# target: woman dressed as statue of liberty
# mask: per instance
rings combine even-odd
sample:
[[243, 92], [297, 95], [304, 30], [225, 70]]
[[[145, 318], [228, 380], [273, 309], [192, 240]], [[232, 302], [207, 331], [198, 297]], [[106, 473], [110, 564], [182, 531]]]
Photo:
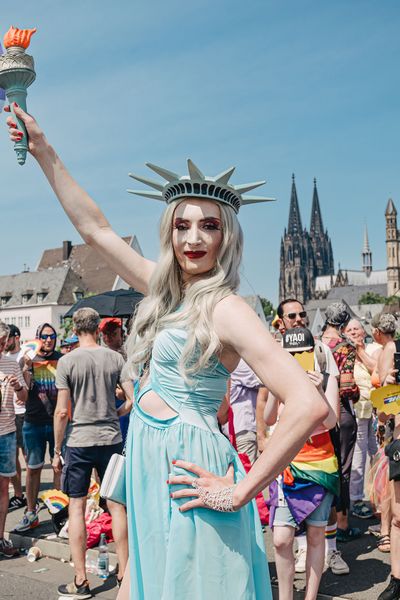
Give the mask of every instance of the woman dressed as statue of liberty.
[[[153, 190], [134, 192], [167, 203], [160, 225], [161, 255], [157, 263], [144, 258], [126, 244], [113, 230], [98, 206], [72, 178], [32, 117], [15, 106], [15, 113], [25, 123], [29, 136], [29, 149], [42, 169], [64, 209], [84, 240], [106, 258], [110, 266], [131, 286], [146, 296], [138, 309], [127, 344], [128, 361], [133, 377], [140, 377], [140, 386], [131, 415], [127, 448], [127, 505], [129, 536], [129, 564], [117, 599], [146, 600], [268, 600], [272, 598], [261, 526], [253, 498], [285, 468], [317, 425], [328, 416], [329, 408], [303, 370], [272, 338], [255, 313], [237, 293], [242, 252], [242, 234], [237, 215], [242, 205], [267, 199], [244, 195], [263, 183], [232, 185], [230, 179], [234, 169], [227, 170], [214, 177], [205, 176], [193, 162], [188, 161], [188, 175], [182, 176], [154, 165], [147, 165], [163, 178], [164, 182], [133, 176]], [[225, 393], [230, 372], [235, 369], [242, 356], [266, 387], [285, 402], [282, 415], [264, 451], [246, 476], [236, 452], [218, 429], [216, 415]], [[11, 140], [15, 142], [20, 136], [10, 116], [8, 122]]]

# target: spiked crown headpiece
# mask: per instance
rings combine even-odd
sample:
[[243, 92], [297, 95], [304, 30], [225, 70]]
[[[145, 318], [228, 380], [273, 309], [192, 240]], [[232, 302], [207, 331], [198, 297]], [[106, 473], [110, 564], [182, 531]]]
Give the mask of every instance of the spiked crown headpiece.
[[157, 191], [135, 190], [127, 190], [131, 193], [148, 198], [164, 201], [168, 204], [180, 198], [193, 197], [221, 202], [230, 206], [237, 213], [242, 205], [263, 202], [273, 201], [273, 198], [254, 196], [241, 195], [266, 183], [262, 181], [234, 186], [228, 183], [230, 178], [236, 168], [234, 166], [214, 177], [205, 176], [189, 158], [187, 161], [189, 176], [182, 176], [163, 168], [150, 163], [145, 164], [168, 182], [164, 184], [132, 174], [128, 174], [132, 178], [151, 187]]

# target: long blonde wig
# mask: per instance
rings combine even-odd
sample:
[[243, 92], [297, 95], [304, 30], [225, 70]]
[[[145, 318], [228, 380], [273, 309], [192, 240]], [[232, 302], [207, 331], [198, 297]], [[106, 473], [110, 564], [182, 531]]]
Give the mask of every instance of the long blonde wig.
[[185, 199], [181, 199], [168, 205], [161, 219], [160, 228], [160, 257], [150, 282], [148, 295], [140, 304], [134, 319], [132, 329], [126, 344], [129, 365], [132, 377], [138, 377], [150, 359], [155, 338], [158, 332], [167, 327], [183, 328], [189, 333], [181, 356], [179, 367], [184, 379], [190, 382], [190, 376], [205, 368], [210, 362], [211, 358], [220, 350], [220, 342], [213, 326], [213, 311], [219, 301], [237, 290], [239, 285], [239, 270], [243, 247], [243, 237], [241, 228], [235, 213], [229, 206], [219, 203], [222, 227], [222, 239], [214, 268], [185, 289], [182, 282], [181, 269], [175, 256], [172, 243], [172, 229], [173, 215], [176, 207]]

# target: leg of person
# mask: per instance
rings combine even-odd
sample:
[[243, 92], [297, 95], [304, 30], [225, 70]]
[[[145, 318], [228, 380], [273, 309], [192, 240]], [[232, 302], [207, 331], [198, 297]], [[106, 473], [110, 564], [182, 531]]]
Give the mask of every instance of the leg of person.
[[81, 448], [67, 447], [65, 461], [62, 474], [62, 490], [70, 497], [69, 508], [69, 542], [72, 560], [74, 564], [75, 577], [73, 582], [59, 586], [58, 591], [61, 596], [84, 598], [91, 598], [92, 596], [86, 576], [85, 560], [87, 541], [85, 518], [86, 499], [90, 483], [90, 476], [93, 465], [93, 447]]
[[373, 514], [370, 508], [364, 503], [364, 483], [366, 459], [369, 448], [369, 431], [370, 419], [366, 418], [357, 418], [357, 435], [351, 468], [350, 487], [350, 498], [353, 504], [352, 511], [353, 515], [359, 518], [366, 519], [371, 518]]
[[378, 598], [378, 600], [400, 600], [400, 481], [393, 481], [392, 510], [391, 548], [391, 576], [389, 584], [386, 589], [382, 592]]
[[21, 474], [21, 464], [19, 458], [19, 449], [23, 448], [22, 425], [23, 427], [24, 414], [15, 415], [16, 433], [17, 444], [16, 455], [16, 467], [17, 473], [11, 480], [14, 490], [14, 497], [10, 499], [9, 510], [15, 510], [23, 507], [26, 505], [26, 501], [23, 496]]
[[306, 570], [306, 563], [307, 545], [307, 541], [306, 532], [296, 536], [297, 550], [295, 562], [295, 573], [304, 573]]
[[354, 448], [357, 436], [357, 423], [349, 405], [341, 403], [340, 428], [341, 461], [342, 473], [342, 479], [341, 492], [337, 508], [337, 520], [338, 524], [337, 537], [338, 541], [343, 542], [351, 541], [361, 535], [360, 529], [356, 528], [350, 528], [348, 520], [348, 511], [350, 507], [350, 477]]
[[[394, 493], [393, 486], [393, 482], [388, 482], [384, 491], [384, 495], [381, 501], [381, 517], [380, 532], [378, 536], [377, 543], [378, 550], [382, 552], [391, 552], [390, 536], [392, 519], [392, 497]], [[389, 475], [387, 472], [387, 478]]]
[[[48, 443], [49, 450], [49, 454], [52, 461], [54, 454], [54, 429], [53, 425], [47, 425], [45, 435], [46, 433], [46, 440]], [[55, 489], [60, 490], [61, 488], [61, 473], [53, 471], [53, 484]]]
[[18, 555], [18, 551], [13, 548], [12, 544], [4, 539], [4, 534], [6, 517], [8, 510], [9, 499], [8, 490], [10, 478], [15, 475], [16, 440], [15, 432], [0, 436], [0, 555], [7, 558], [11, 558]]
[[306, 585], [305, 600], [314, 600], [316, 599], [325, 561], [325, 555], [324, 551], [325, 545], [325, 525], [319, 526], [307, 525], [307, 545], [306, 568]]
[[26, 491], [27, 501], [27, 510], [20, 522], [15, 527], [16, 532], [21, 533], [39, 526], [39, 520], [36, 509], [36, 504], [40, 486], [41, 471], [44, 463], [45, 447], [45, 441], [43, 437], [43, 430], [42, 426], [30, 423], [25, 421], [23, 425], [23, 436], [27, 457]]
[[237, 449], [238, 453], [246, 453], [252, 465], [256, 461], [258, 452], [257, 439], [256, 433], [251, 431], [245, 431], [237, 434], [236, 439]]
[[273, 525], [273, 539], [275, 554], [275, 558], [279, 590], [279, 600], [293, 600], [294, 562], [293, 545], [295, 529], [292, 525]]
[[128, 544], [127, 521], [126, 508], [120, 504], [108, 500], [107, 505], [112, 518], [112, 530], [115, 543], [119, 566], [117, 579], [120, 583], [123, 580], [128, 559]]
[[126, 566], [125, 573], [122, 581], [120, 587], [116, 600], [130, 600], [130, 576], [129, 561]]

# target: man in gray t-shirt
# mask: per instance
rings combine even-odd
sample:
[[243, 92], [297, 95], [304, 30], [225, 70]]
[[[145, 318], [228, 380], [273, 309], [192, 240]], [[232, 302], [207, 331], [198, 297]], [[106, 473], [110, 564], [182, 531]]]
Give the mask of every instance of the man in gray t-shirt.
[[[74, 329], [79, 339], [79, 347], [59, 359], [56, 377], [56, 386], [58, 391], [57, 404], [54, 417], [55, 455], [53, 463], [54, 470], [61, 470], [61, 448], [68, 420], [71, 420], [66, 443], [65, 463], [62, 469], [62, 489], [70, 497], [69, 512], [69, 540], [75, 571], [74, 583], [59, 586], [58, 590], [61, 595], [77, 593], [87, 595], [90, 591], [85, 569], [86, 537], [85, 515], [86, 501], [92, 469], [96, 469], [101, 481], [111, 456], [122, 451], [122, 439], [119, 422], [119, 417], [130, 412], [133, 400], [133, 386], [131, 381], [122, 375], [124, 360], [120, 354], [110, 349], [99, 346], [97, 342], [99, 331], [100, 318], [97, 312], [89, 308], [83, 308], [75, 312], [73, 316]], [[123, 577], [128, 555], [126, 516], [125, 508], [121, 505], [108, 501], [108, 507], [112, 517], [113, 531], [119, 566], [119, 578]], [[115, 404], [115, 390], [118, 383], [122, 386], [128, 400], [117, 410]]]

